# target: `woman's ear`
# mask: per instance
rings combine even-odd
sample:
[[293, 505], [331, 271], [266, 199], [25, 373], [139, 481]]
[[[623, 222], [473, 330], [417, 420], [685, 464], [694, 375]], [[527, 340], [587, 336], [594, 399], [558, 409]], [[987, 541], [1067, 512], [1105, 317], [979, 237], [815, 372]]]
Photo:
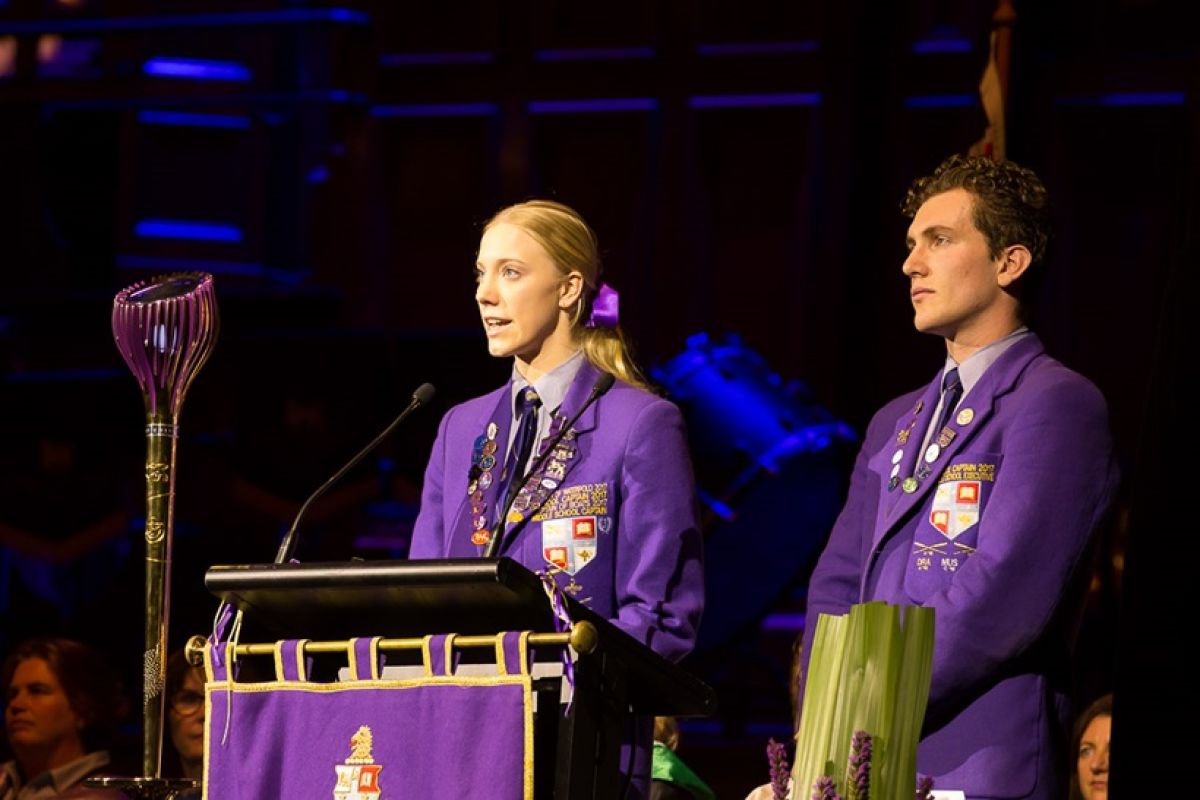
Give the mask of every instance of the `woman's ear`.
[[560, 285], [560, 292], [559, 303], [560, 309], [565, 311], [570, 309], [578, 303], [583, 293], [585, 282], [582, 273], [578, 271], [573, 271], [565, 276]]

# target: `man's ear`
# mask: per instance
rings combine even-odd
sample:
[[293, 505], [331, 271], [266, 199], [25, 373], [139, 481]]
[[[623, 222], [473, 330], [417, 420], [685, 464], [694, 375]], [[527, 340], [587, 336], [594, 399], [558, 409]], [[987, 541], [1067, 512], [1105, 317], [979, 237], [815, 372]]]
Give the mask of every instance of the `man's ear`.
[[561, 309], [565, 310], [569, 309], [578, 302], [582, 294], [585, 284], [582, 274], [578, 271], [571, 271], [563, 280], [560, 286], [560, 293], [559, 304]]
[[1026, 245], [1016, 244], [1006, 247], [998, 258], [997, 281], [1001, 288], [1008, 288], [1025, 273], [1032, 261], [1032, 256]]

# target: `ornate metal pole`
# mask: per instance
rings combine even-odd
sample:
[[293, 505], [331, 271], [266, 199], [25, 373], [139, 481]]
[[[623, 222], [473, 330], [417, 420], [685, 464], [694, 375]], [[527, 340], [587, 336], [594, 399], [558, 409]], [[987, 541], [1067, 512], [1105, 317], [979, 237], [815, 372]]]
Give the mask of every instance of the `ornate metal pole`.
[[211, 352], [220, 326], [212, 277], [207, 273], [165, 275], [123, 289], [114, 299], [112, 326], [117, 347], [142, 389], [147, 414], [146, 503], [145, 541], [146, 545], [144, 687], [143, 718], [143, 777], [130, 779], [104, 778], [97, 782], [143, 798], [170, 798], [180, 790], [195, 787], [195, 781], [161, 780], [161, 759], [165, 705], [164, 690], [169, 603], [178, 420], [184, 395]]

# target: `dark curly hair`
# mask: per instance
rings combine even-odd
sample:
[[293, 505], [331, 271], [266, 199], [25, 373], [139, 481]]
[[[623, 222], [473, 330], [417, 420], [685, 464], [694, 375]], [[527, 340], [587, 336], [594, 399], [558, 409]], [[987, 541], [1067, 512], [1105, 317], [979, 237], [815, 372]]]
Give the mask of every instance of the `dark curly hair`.
[[964, 156], [956, 154], [943, 161], [931, 175], [920, 178], [912, 183], [902, 204], [903, 214], [912, 219], [921, 206], [933, 196], [955, 189], [964, 189], [974, 197], [972, 215], [974, 226], [986, 237], [990, 258], [996, 258], [1005, 247], [1019, 243], [1030, 250], [1033, 265], [1041, 264], [1045, 258], [1051, 235], [1047, 192], [1042, 182], [1032, 170], [1008, 161], [995, 161], [989, 158]]

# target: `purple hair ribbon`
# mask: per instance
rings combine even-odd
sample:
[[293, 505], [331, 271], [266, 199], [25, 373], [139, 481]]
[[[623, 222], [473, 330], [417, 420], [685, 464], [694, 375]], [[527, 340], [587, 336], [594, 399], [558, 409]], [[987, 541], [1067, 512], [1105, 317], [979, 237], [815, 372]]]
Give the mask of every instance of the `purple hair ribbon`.
[[619, 293], [606, 283], [601, 283], [592, 302], [591, 313], [584, 327], [591, 328], [602, 327], [615, 328], [619, 321]]

